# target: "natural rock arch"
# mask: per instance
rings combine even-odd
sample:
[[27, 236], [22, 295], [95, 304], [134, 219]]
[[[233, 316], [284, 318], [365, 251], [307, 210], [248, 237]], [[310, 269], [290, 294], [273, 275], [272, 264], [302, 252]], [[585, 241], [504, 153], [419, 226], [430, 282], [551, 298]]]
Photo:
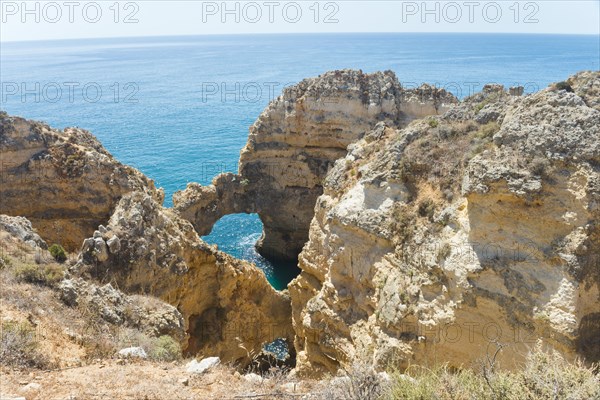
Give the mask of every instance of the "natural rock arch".
[[205, 186], [193, 183], [173, 196], [174, 208], [185, 218], [191, 221], [200, 235], [207, 234], [222, 216], [233, 213], [258, 213], [263, 223], [263, 234], [256, 247], [262, 255], [271, 260], [295, 260], [308, 239], [309, 224], [313, 217], [316, 199], [323, 193], [323, 180], [336, 160], [346, 155], [350, 146], [381, 121], [394, 126], [403, 126], [412, 119], [443, 112], [458, 100], [448, 92], [425, 85], [417, 89], [404, 90], [392, 71], [365, 74], [361, 71], [344, 70], [330, 72], [315, 78], [306, 79], [294, 86], [285, 89], [282, 95], [270, 103], [250, 129], [248, 141], [241, 153], [238, 174], [223, 174], [216, 177], [211, 185]]

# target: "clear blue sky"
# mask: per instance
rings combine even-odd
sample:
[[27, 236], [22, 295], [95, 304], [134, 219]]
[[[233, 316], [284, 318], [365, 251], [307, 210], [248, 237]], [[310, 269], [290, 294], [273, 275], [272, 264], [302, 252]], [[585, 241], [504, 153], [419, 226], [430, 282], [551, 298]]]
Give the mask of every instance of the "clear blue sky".
[[0, 41], [9, 41], [108, 37], [254, 33], [349, 32], [454, 32], [600, 34], [600, 17], [599, 0], [485, 1], [374, 1], [362, 0], [340, 1], [286, 1], [282, 0], [248, 1], [192, 1], [142, 0], [126, 1], [104, 0], [88, 1], [84, 0], [24, 1], [0, 0]]

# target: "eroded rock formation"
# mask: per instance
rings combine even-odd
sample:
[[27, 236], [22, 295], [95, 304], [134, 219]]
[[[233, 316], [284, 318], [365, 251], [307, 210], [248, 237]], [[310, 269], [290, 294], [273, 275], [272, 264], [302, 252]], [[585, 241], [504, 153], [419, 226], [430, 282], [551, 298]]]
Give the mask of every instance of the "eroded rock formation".
[[[138, 171], [115, 160], [88, 131], [72, 128], [58, 131], [44, 124], [2, 114], [0, 118], [0, 152], [2, 164], [0, 183], [0, 211], [30, 218], [0, 216], [0, 226], [23, 240], [39, 246], [46, 246], [45, 241], [61, 244], [71, 250], [81, 250], [79, 262], [70, 269], [74, 279], [63, 282], [61, 289], [65, 301], [75, 304], [78, 298], [110, 298], [110, 307], [103, 307], [101, 301], [92, 301], [101, 310], [113, 310], [105, 315], [116, 323], [122, 319], [122, 309], [130, 298], [112, 290], [117, 288], [127, 294], [147, 294], [157, 297], [178, 308], [164, 323], [166, 331], [181, 339], [189, 354], [220, 356], [223, 360], [244, 366], [263, 349], [264, 344], [279, 338], [286, 339], [292, 349], [293, 335], [289, 294], [272, 289], [263, 272], [253, 265], [229, 256], [202, 241], [190, 223], [162, 206], [163, 192], [154, 188], [153, 182]], [[175, 314], [183, 318], [180, 329], [187, 329], [187, 337], [166, 328], [175, 324]], [[144, 318], [160, 323], [160, 314], [156, 318], [149, 314], [139, 318], [142, 325], [147, 324]], [[39, 235], [32, 233], [32, 223]]]
[[236, 259], [203, 242], [188, 221], [181, 218], [171, 210], [163, 208], [150, 196], [144, 193], [135, 192], [122, 197], [106, 226], [100, 226], [91, 238], [85, 239], [81, 252], [81, 261], [74, 267], [77, 273], [110, 283], [126, 292], [156, 296], [177, 307], [185, 319], [189, 338], [185, 344], [187, 353], [209, 356], [218, 356], [222, 359], [243, 366], [248, 364], [254, 355], [259, 354], [265, 344], [280, 338], [287, 340], [291, 349], [294, 335], [291, 326], [291, 309], [289, 295], [285, 292], [278, 292], [270, 286], [263, 272], [250, 263]]
[[[513, 96], [497, 85], [486, 86], [483, 91], [448, 109], [443, 104], [455, 102], [452, 97], [427, 85], [413, 92], [403, 91], [392, 72], [367, 75], [354, 71], [338, 71], [301, 82], [270, 104], [251, 129], [248, 143], [242, 152], [239, 174], [220, 174], [209, 187], [193, 184], [174, 196], [175, 209], [163, 209], [161, 194], [143, 174], [115, 162], [86, 131], [55, 131], [43, 125], [2, 115], [2, 156], [9, 154], [13, 164], [3, 167], [2, 206], [15, 214], [31, 215], [43, 239], [57, 237], [52, 222], [64, 227], [74, 242], [84, 237], [80, 259], [70, 273], [101, 282], [92, 289], [118, 287], [122, 292], [154, 295], [178, 308], [188, 333], [187, 351], [246, 365], [267, 341], [278, 338], [293, 339], [300, 373], [334, 372], [359, 360], [378, 367], [446, 363], [458, 367], [476, 364], [502, 347], [497, 360], [506, 368], [516, 363], [538, 339], [569, 357], [580, 355], [591, 361], [600, 360], [600, 275], [599, 270], [600, 132], [600, 72], [585, 72], [533, 95]], [[222, 215], [237, 212], [258, 213], [265, 224], [260, 250], [270, 258], [293, 258], [299, 251], [300, 274], [283, 293], [273, 290], [257, 267], [224, 254], [200, 239]], [[53, 185], [46, 179], [39, 185], [42, 205], [30, 204], [39, 187], [17, 181], [44, 170], [67, 181]], [[16, 235], [40, 247], [25, 221], [10, 220]], [[89, 185], [88, 179], [99, 180], [99, 189]], [[81, 202], [85, 215], [76, 213]]]
[[310, 230], [310, 239], [299, 257], [302, 274], [290, 284], [299, 371], [332, 371], [358, 360], [383, 367], [390, 363], [401, 366], [447, 362], [456, 367], [478, 363], [502, 346], [498, 361], [506, 368], [516, 364], [538, 338], [569, 356], [580, 355], [591, 361], [599, 360], [600, 344], [597, 339], [600, 311], [600, 293], [598, 220], [600, 193], [600, 120], [599, 99], [600, 73], [581, 73], [568, 80], [574, 92], [550, 88], [529, 96], [513, 97], [493, 85], [439, 117], [418, 120], [399, 130], [381, 124], [352, 146], [348, 155], [337, 161], [325, 180], [323, 195], [318, 198]]
[[43, 123], [26, 120], [22, 118], [9, 116], [0, 111], [0, 213], [27, 217], [47, 242], [60, 244], [70, 250], [78, 249], [83, 239], [89, 236], [97, 226], [107, 220], [120, 197], [134, 190], [146, 192], [162, 204], [163, 192], [156, 190], [152, 181], [138, 171], [115, 160], [92, 134], [82, 129], [68, 128], [63, 131], [56, 130]]
[[183, 217], [191, 221], [201, 235], [208, 234], [216, 221], [224, 215], [234, 213], [258, 213], [263, 223], [264, 232], [256, 248], [269, 259], [295, 259], [308, 238], [308, 231], [316, 199], [322, 192], [322, 182], [335, 160], [346, 155], [348, 145], [356, 141], [379, 121], [384, 121], [391, 125], [402, 126], [412, 119], [445, 111], [456, 99], [445, 91], [428, 86], [404, 91], [392, 71], [365, 74], [360, 71], [344, 70], [326, 73], [316, 78], [306, 79], [294, 86], [285, 89], [281, 96], [272, 101], [251, 127], [248, 142], [240, 154], [239, 175], [227, 174], [217, 177], [211, 186], [204, 187], [193, 183], [184, 191], [174, 195], [175, 208]]

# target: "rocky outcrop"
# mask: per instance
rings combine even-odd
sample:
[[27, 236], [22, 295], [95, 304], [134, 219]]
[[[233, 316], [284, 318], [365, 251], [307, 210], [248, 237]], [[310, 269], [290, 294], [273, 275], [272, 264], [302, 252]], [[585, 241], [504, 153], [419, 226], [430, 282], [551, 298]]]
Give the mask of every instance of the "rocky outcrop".
[[290, 284], [299, 372], [333, 371], [359, 360], [376, 366], [445, 363], [458, 367], [478, 363], [502, 347], [497, 360], [505, 367], [514, 366], [538, 339], [571, 357], [578, 354], [593, 362], [599, 359], [600, 276], [598, 272], [600, 169], [600, 113], [597, 106], [600, 72], [579, 74], [568, 80], [574, 92], [553, 87], [525, 97], [511, 97], [500, 87], [490, 86], [443, 115], [412, 122], [401, 130], [381, 124], [349, 148], [348, 156], [337, 161], [324, 182], [324, 194], [317, 199], [308, 242], [299, 257], [302, 274]]
[[110, 283], [101, 286], [79, 278], [71, 278], [63, 280], [58, 286], [59, 297], [67, 305], [71, 307], [79, 306], [99, 316], [108, 323], [116, 325], [126, 325], [136, 329], [152, 337], [158, 337], [162, 335], [168, 335], [180, 341], [184, 341], [187, 337], [185, 330], [184, 320], [180, 312], [174, 307], [150, 296], [128, 295], [114, 288]]
[[[194, 184], [174, 196], [175, 209], [163, 209], [161, 195], [141, 173], [118, 164], [84, 131], [57, 132], [38, 124], [2, 115], [2, 148], [16, 165], [5, 169], [9, 210], [32, 214], [43, 239], [53, 238], [44, 221], [58, 221], [76, 239], [87, 231], [78, 262], [69, 268], [73, 277], [59, 288], [64, 302], [76, 304], [82, 298], [96, 299], [102, 318], [119, 322], [125, 315], [122, 296], [114, 291], [157, 296], [182, 315], [188, 353], [215, 357], [244, 366], [269, 342], [282, 337], [295, 345], [299, 373], [333, 372], [358, 361], [377, 367], [446, 363], [453, 367], [469, 366], [494, 356], [505, 368], [516, 364], [538, 340], [570, 357], [580, 355], [591, 361], [600, 360], [600, 275], [598, 271], [600, 182], [600, 72], [583, 72], [536, 94], [522, 96], [495, 84], [449, 109], [444, 105], [455, 102], [449, 94], [427, 86], [405, 92], [391, 72], [366, 75], [355, 71], [336, 71], [302, 82], [271, 103], [253, 126], [241, 156], [239, 174], [222, 174], [206, 187]], [[223, 214], [258, 212], [265, 226], [260, 251], [271, 258], [292, 258], [299, 252], [300, 274], [283, 293], [275, 291], [255, 266], [224, 254], [200, 239]], [[20, 185], [11, 174], [28, 176], [46, 168], [67, 181], [54, 190], [46, 180], [40, 186], [48, 209], [29, 201], [38, 185]], [[13, 227], [10, 235], [42, 247], [25, 221], [0, 221]], [[75, 212], [77, 190], [86, 216]], [[85, 184], [84, 178], [99, 180], [99, 188]], [[89, 287], [80, 277], [98, 281]]]
[[30, 221], [24, 217], [13, 217], [5, 215], [0, 215], [0, 230], [10, 234], [13, 238], [26, 244], [33, 248], [47, 249], [49, 247], [44, 240], [34, 230]]
[[[155, 189], [153, 182], [138, 171], [115, 160], [88, 131], [73, 128], [57, 131], [44, 124], [2, 114], [0, 118], [0, 154], [2, 158], [2, 175], [0, 179], [0, 211], [29, 218], [0, 216], [0, 230], [32, 245], [45, 249], [47, 241], [61, 244], [75, 253], [80, 250], [79, 261], [69, 267], [72, 277], [60, 284], [60, 296], [69, 305], [86, 304], [108, 322], [119, 325], [126, 323], [153, 335], [168, 334], [182, 340], [188, 353], [220, 357], [225, 361], [245, 366], [272, 340], [283, 338], [292, 350], [293, 335], [289, 294], [272, 289], [261, 269], [249, 263], [235, 259], [204, 243], [189, 222], [181, 218], [171, 210], [162, 207], [163, 191]], [[152, 295], [170, 304], [169, 309], [144, 307], [151, 301], [138, 302], [136, 295]], [[51, 258], [46, 250], [41, 255]]]
[[428, 86], [404, 91], [392, 71], [365, 74], [360, 71], [344, 70], [326, 73], [316, 78], [306, 79], [294, 86], [285, 89], [281, 96], [272, 101], [251, 127], [248, 141], [240, 156], [239, 175], [228, 174], [216, 178], [212, 186], [205, 187], [192, 183], [185, 191], [175, 194], [174, 199], [175, 209], [185, 218], [191, 221], [201, 235], [208, 234], [216, 221], [224, 215], [234, 213], [258, 213], [265, 229], [257, 247], [262, 255], [270, 259], [295, 259], [308, 238], [308, 231], [316, 199], [322, 192], [322, 182], [335, 160], [345, 156], [348, 145], [356, 141], [379, 121], [384, 121], [391, 125], [402, 126], [412, 119], [444, 111], [457, 100], [446, 91]]
[[0, 112], [0, 151], [2, 158], [0, 165], [0, 213], [27, 217], [45, 241], [60, 244], [69, 250], [77, 249], [84, 238], [90, 235], [98, 225], [106, 221], [121, 196], [134, 190], [146, 192], [161, 203], [164, 193], [155, 189], [152, 181], [134, 169], [117, 162], [88, 131], [76, 128], [67, 128], [62, 132], [42, 123], [27, 120]]
[[[54, 286], [58, 296], [69, 307], [79, 307], [90, 315], [97, 315], [103, 320], [111, 324], [133, 328], [152, 337], [168, 335], [183, 342], [186, 337], [184, 320], [176, 308], [153, 297], [136, 295], [127, 295], [108, 284], [100, 286], [95, 283], [78, 278], [66, 277]], [[40, 269], [52, 264], [56, 266], [57, 262], [46, 250], [48, 246], [33, 229], [30, 221], [23, 217], [15, 217], [0, 215], [0, 270], [18, 268], [23, 265], [30, 265], [34, 263]], [[15, 289], [9, 286], [14, 285], [11, 278], [4, 276], [3, 289], [10, 293]], [[73, 326], [65, 327], [67, 331], [73, 333]], [[49, 314], [58, 313], [60, 310], [52, 310]], [[46, 308], [44, 304], [39, 304], [40, 309]], [[84, 328], [83, 333], [88, 330]]]
[[263, 272], [250, 263], [236, 259], [203, 242], [189, 222], [181, 218], [170, 209], [165, 209], [146, 193], [135, 192], [123, 196], [106, 226], [100, 226], [91, 238], [86, 239], [81, 250], [81, 260], [74, 268], [74, 272], [82, 276], [88, 276], [103, 282], [108, 282], [126, 292], [156, 296], [173, 305], [182, 313], [189, 338], [185, 344], [186, 352], [193, 355], [217, 356], [224, 360], [243, 366], [247, 365], [253, 357], [261, 352], [264, 345], [276, 339], [283, 338], [292, 346], [291, 309], [289, 295], [285, 292], [278, 292], [270, 286]]

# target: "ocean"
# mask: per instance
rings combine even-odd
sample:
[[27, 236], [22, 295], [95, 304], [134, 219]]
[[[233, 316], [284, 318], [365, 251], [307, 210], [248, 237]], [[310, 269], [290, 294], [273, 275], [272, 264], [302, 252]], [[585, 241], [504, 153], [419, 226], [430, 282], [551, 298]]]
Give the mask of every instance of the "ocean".
[[[43, 121], [57, 128], [76, 126], [90, 130], [118, 160], [141, 170], [166, 191], [165, 206], [172, 206], [171, 195], [193, 181], [208, 185], [219, 172], [236, 172], [240, 152], [246, 141], [249, 127], [272, 98], [277, 96], [284, 87], [329, 70], [351, 68], [366, 71], [393, 70], [406, 87], [428, 83], [446, 88], [461, 98], [481, 89], [485, 83], [499, 83], [508, 86], [523, 85], [526, 92], [533, 92], [582, 70], [599, 70], [599, 37], [590, 35], [441, 34], [405, 34], [314, 34], [159, 37], [2, 43], [0, 47], [0, 108], [10, 114]], [[204, 239], [232, 255], [256, 262], [276, 289], [283, 289], [298, 271], [294, 266], [274, 266], [255, 252], [254, 245], [263, 227], [257, 215], [231, 215], [221, 219]]]

